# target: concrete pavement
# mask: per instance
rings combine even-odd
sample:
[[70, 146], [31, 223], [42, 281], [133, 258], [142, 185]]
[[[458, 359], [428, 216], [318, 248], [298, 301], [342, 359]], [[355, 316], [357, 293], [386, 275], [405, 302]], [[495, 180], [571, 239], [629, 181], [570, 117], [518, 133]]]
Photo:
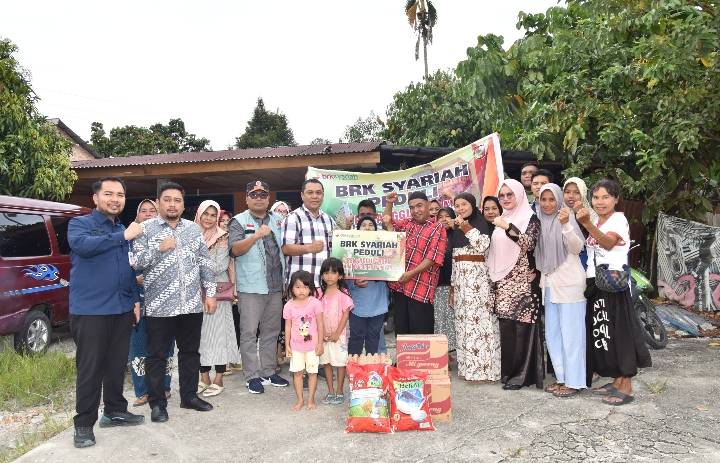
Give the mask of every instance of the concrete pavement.
[[[143, 461], [154, 462], [240, 461], [247, 462], [288, 461], [369, 462], [404, 461], [596, 461], [600, 462], [651, 461], [720, 461], [720, 380], [720, 350], [708, 346], [708, 340], [672, 340], [666, 350], [652, 351], [654, 367], [643, 371], [636, 379], [636, 402], [625, 406], [613, 407], [602, 404], [599, 398], [587, 392], [573, 398], [559, 399], [534, 388], [506, 392], [496, 385], [474, 385], [453, 377], [453, 422], [437, 424], [436, 432], [410, 432], [391, 435], [347, 434], [343, 431], [346, 407], [319, 405], [316, 411], [291, 412], [294, 394], [291, 388], [280, 389], [268, 387], [264, 395], [252, 395], [247, 392], [241, 373], [226, 377], [226, 392], [211, 400], [216, 408], [211, 412], [203, 413], [180, 409], [176, 390], [169, 406], [170, 422], [163, 424], [150, 423], [148, 407], [133, 410], [145, 413], [147, 423], [133, 428], [95, 429], [97, 446], [79, 450], [72, 447], [72, 429], [65, 431], [16, 461], [34, 463]], [[325, 385], [320, 382], [317, 398], [325, 396]]]

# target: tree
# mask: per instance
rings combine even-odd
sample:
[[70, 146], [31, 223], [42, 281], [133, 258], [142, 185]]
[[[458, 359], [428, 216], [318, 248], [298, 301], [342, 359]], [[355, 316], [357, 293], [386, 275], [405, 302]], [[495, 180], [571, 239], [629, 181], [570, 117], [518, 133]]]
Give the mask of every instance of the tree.
[[240, 137], [236, 138], [236, 148], [255, 148], [285, 146], [295, 146], [296, 144], [292, 131], [289, 127], [286, 116], [278, 111], [273, 113], [266, 110], [262, 98], [258, 98], [251, 120], [249, 121], [245, 131]]
[[93, 122], [91, 126], [91, 143], [96, 152], [104, 157], [112, 156], [116, 157], [136, 155], [143, 155], [197, 151], [211, 151], [210, 143], [207, 138], [198, 138], [186, 131], [184, 122], [179, 118], [170, 120], [167, 125], [157, 123], [148, 128], [131, 125], [111, 129], [109, 136], [107, 137], [102, 123]]
[[396, 93], [387, 111], [387, 125], [380, 135], [384, 139], [396, 144], [405, 145], [450, 147], [462, 147], [490, 133], [491, 126], [479, 105], [470, 98], [458, 79], [450, 72], [438, 71], [421, 82], [410, 84], [404, 91]]
[[342, 140], [346, 143], [376, 141], [382, 140], [382, 136], [381, 133], [384, 127], [384, 123], [372, 110], [367, 118], [358, 118], [355, 123], [346, 127]]
[[311, 140], [309, 144], [311, 145], [322, 144], [331, 144], [333, 143], [329, 140], [321, 137], [317, 137], [312, 140]]
[[495, 36], [480, 36], [477, 46], [468, 50], [468, 59], [458, 65], [457, 72], [475, 100], [490, 103], [486, 109], [498, 123], [505, 145], [533, 151], [539, 158], [563, 159], [566, 175], [613, 176], [619, 179], [628, 195], [645, 201], [644, 222], [650, 222], [660, 210], [683, 217], [699, 218], [719, 200], [720, 166], [720, 69], [720, 17], [715, 2], [663, 0], [635, 2], [617, 0], [567, 0], [567, 7], [552, 7], [544, 14], [531, 15], [520, 13], [518, 27], [526, 30], [525, 36], [505, 51]]
[[17, 50], [16, 46], [7, 39], [0, 39], [0, 194], [62, 201], [71, 193], [77, 176], [71, 167], [70, 157], [72, 145], [38, 111], [35, 105], [38, 99], [31, 87], [28, 73], [20, 67], [13, 55]]
[[408, 22], [416, 32], [418, 36], [415, 47], [415, 56], [416, 62], [419, 58], [419, 49], [421, 41], [423, 45], [424, 67], [424, 77], [427, 78], [429, 74], [428, 71], [427, 48], [428, 43], [432, 43], [433, 35], [433, 29], [437, 21], [437, 11], [433, 4], [430, 0], [406, 0], [405, 11], [408, 18]]

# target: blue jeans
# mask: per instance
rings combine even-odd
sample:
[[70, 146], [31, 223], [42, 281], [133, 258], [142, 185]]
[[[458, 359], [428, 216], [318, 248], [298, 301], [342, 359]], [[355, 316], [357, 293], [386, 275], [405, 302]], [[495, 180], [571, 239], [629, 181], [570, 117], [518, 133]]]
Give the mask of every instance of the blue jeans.
[[363, 345], [366, 353], [371, 354], [378, 353], [380, 339], [384, 338], [383, 328], [384, 314], [379, 315], [372, 317], [361, 317], [357, 316], [351, 312], [349, 317], [350, 333], [348, 344], [348, 354], [353, 355], [362, 355]]
[[[128, 356], [128, 361], [131, 365], [131, 373], [135, 396], [139, 398], [148, 394], [148, 388], [146, 383], [145, 368], [145, 358], [147, 354], [147, 335], [145, 318], [141, 317], [140, 321], [131, 331], [129, 355]], [[173, 339], [168, 347], [167, 353], [168, 365], [164, 381], [165, 391], [171, 390], [171, 369], [172, 365], [170, 361], [174, 355], [175, 343]]]

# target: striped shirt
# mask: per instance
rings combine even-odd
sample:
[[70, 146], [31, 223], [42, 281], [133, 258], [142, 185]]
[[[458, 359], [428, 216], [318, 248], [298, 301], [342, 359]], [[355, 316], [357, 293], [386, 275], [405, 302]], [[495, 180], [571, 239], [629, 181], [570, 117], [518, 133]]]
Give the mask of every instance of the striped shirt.
[[304, 205], [289, 214], [285, 221], [282, 245], [310, 244], [317, 240], [325, 241], [325, 248], [317, 254], [309, 253], [298, 256], [286, 256], [286, 271], [285, 282], [289, 285], [290, 277], [295, 271], [305, 270], [314, 275], [315, 283], [318, 288], [320, 278], [319, 271], [322, 264], [330, 255], [332, 243], [332, 236], [336, 221], [321, 210], [316, 218]]

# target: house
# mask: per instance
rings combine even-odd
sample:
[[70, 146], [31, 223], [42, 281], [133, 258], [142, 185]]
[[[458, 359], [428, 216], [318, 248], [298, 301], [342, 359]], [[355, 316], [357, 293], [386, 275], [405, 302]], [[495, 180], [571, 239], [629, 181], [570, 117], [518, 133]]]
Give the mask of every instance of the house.
[[79, 136], [66, 125], [58, 118], [52, 118], [47, 121], [55, 126], [60, 134], [72, 143], [71, 161], [77, 161], [92, 160], [99, 157], [91, 147]]

